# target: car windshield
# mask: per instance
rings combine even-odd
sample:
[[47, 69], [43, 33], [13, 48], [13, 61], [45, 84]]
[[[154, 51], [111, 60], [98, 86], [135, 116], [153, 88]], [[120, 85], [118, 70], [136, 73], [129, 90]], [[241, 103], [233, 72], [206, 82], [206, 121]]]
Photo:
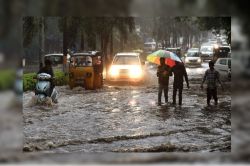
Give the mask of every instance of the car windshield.
[[221, 51], [219, 52], [225, 52], [226, 53], [230, 52], [230, 48], [226, 47], [223, 48], [222, 46], [219, 50]]
[[152, 47], [156, 45], [152, 44], [146, 43], [148, 44], [144, 44], [144, 47]]
[[201, 50], [203, 52], [212, 52], [213, 50], [213, 48], [211, 47], [202, 47]]
[[136, 56], [116, 56], [116, 58], [114, 60], [113, 64], [118, 65], [139, 65], [139, 58]]
[[199, 56], [198, 52], [188, 52], [187, 55], [187, 57], [199, 57]]
[[199, 49], [193, 48], [191, 49], [189, 49], [188, 52], [191, 52], [194, 51], [192, 52], [199, 51]]
[[88, 66], [92, 66], [92, 58], [89, 56], [75, 56], [71, 58], [71, 63], [72, 65], [77, 67]]
[[45, 56], [44, 60], [48, 60], [46, 59], [50, 60], [53, 66], [56, 65], [63, 64], [63, 56], [59, 55], [48, 55], [50, 56]]

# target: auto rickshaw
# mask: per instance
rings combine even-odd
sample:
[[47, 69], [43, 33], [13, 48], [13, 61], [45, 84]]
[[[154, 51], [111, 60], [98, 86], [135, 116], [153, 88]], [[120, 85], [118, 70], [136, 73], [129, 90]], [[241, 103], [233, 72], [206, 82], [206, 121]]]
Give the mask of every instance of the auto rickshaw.
[[92, 90], [103, 87], [103, 62], [101, 52], [95, 51], [89, 51], [91, 52], [73, 53], [70, 59], [69, 72], [69, 85], [71, 89], [72, 89], [77, 86], [81, 86], [85, 88], [85, 89]]

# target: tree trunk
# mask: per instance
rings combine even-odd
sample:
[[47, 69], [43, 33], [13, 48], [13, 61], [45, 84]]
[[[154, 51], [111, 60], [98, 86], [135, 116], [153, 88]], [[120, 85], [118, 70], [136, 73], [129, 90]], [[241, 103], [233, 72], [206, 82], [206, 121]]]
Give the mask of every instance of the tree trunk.
[[113, 31], [111, 31], [110, 38], [110, 53], [112, 59], [113, 56]]
[[174, 32], [174, 47], [177, 47], [177, 39], [178, 41], [177, 37], [177, 33], [175, 32]]
[[68, 34], [67, 17], [64, 17], [63, 20], [63, 72], [66, 72], [67, 56], [68, 50], [69, 41]]
[[85, 48], [84, 45], [85, 47], [84, 43], [85, 45], [84, 40], [84, 32], [85, 31], [81, 30], [81, 42], [80, 47], [81, 51], [84, 51]]
[[39, 29], [39, 68], [41, 68], [43, 63], [43, 61], [42, 58], [43, 60], [44, 48], [45, 32], [44, 33], [45, 29], [44, 26], [45, 22], [44, 24], [44, 18], [42, 17], [40, 18], [39, 19], [39, 26], [40, 24]]
[[124, 40], [122, 36], [120, 38], [120, 50], [123, 51], [124, 49]]
[[102, 49], [101, 49], [103, 53], [103, 59], [104, 63], [103, 61], [105, 68], [106, 71], [104, 72], [108, 73], [109, 65], [109, 60], [107, 55], [108, 45], [109, 39], [109, 35], [101, 35], [101, 45]]

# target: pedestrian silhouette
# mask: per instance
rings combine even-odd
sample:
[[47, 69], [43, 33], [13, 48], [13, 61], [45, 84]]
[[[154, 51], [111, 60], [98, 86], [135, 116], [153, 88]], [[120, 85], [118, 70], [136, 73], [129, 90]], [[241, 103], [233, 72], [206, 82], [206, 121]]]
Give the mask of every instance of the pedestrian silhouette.
[[182, 99], [183, 83], [184, 80], [182, 79], [185, 78], [186, 83], [189, 90], [189, 85], [187, 73], [184, 65], [182, 62], [176, 62], [176, 64], [173, 68], [172, 70], [174, 74], [174, 78], [173, 91], [173, 103], [175, 106], [176, 102], [176, 95], [178, 90], [179, 100], [179, 105], [182, 105]]
[[165, 64], [165, 58], [161, 57], [160, 60], [160, 64], [157, 69], [157, 74], [159, 86], [158, 95], [158, 105], [159, 105], [163, 104], [161, 103], [162, 91], [164, 91], [165, 103], [169, 102], [168, 101], [168, 94], [169, 80], [169, 76], [173, 75], [172, 74], [171, 69], [171, 67]]
[[215, 62], [211, 61], [209, 63], [209, 69], [207, 69], [203, 78], [202, 85], [201, 83], [201, 87], [203, 90], [203, 85], [206, 80], [207, 86], [207, 105], [210, 105], [210, 101], [213, 96], [214, 102], [215, 100], [215, 105], [219, 104], [218, 103], [217, 92], [217, 81], [219, 82], [222, 88], [223, 91], [224, 89], [220, 80], [220, 77], [219, 72], [214, 69], [214, 63]]

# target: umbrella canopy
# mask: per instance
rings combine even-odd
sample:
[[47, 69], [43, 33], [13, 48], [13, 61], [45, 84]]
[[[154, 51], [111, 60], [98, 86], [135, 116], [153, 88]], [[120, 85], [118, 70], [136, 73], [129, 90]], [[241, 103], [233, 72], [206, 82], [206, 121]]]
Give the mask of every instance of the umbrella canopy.
[[171, 67], [173, 67], [175, 65], [175, 61], [182, 62], [180, 58], [175, 54], [172, 52], [164, 50], [159, 50], [155, 52], [154, 52], [147, 56], [147, 61], [160, 65], [160, 58], [163, 57], [165, 58], [165, 63]]

